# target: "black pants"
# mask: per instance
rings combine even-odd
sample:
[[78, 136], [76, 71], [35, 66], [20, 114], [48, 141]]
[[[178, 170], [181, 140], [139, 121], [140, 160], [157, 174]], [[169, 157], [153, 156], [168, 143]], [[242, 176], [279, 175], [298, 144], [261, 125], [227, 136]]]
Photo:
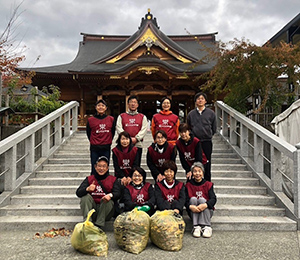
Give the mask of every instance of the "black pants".
[[211, 181], [211, 158], [212, 150], [213, 146], [212, 141], [201, 141], [202, 151], [203, 149], [204, 154], [205, 154], [208, 161], [204, 166], [205, 168], [205, 174], [204, 176], [207, 181]]
[[140, 168], [141, 162], [142, 152], [142, 148], [140, 148], [138, 147], [137, 155], [135, 155], [139, 158], [138, 161], [138, 165]]

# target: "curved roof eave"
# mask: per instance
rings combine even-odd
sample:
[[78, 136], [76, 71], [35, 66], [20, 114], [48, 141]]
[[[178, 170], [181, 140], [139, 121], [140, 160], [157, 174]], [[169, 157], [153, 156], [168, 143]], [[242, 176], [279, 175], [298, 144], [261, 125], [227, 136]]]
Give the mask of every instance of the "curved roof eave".
[[148, 58], [144, 58], [142, 59], [136, 60], [119, 68], [110, 70], [106, 70], [105, 73], [115, 73], [126, 72], [133, 68], [133, 67], [144, 66], [160, 66], [165, 68], [171, 72], [174, 73], [183, 73], [186, 71], [183, 69], [181, 69], [174, 66], [164, 61], [158, 59]]
[[123, 51], [134, 43], [139, 37], [140, 36], [150, 27], [155, 35], [157, 37], [166, 45], [177, 52], [182, 56], [186, 58], [195, 62], [199, 60], [199, 58], [185, 50], [175, 42], [157, 28], [152, 22], [153, 21], [147, 21], [144, 25], [129, 38], [118, 46], [106, 55], [104, 56], [100, 59], [94, 61], [93, 64], [101, 63], [111, 59], [116, 56], [123, 52]]

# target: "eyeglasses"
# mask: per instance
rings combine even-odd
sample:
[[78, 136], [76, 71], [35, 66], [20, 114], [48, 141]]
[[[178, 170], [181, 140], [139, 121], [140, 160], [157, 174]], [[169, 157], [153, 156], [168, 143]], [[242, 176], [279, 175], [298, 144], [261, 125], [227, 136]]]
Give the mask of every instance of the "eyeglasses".
[[132, 177], [137, 178], [143, 178], [143, 176], [142, 175], [134, 174], [133, 173]]

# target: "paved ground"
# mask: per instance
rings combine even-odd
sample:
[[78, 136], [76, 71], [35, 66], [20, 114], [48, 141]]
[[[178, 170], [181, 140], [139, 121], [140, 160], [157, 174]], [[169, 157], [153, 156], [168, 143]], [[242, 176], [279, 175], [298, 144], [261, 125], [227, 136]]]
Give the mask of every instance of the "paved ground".
[[[182, 260], [195, 259], [242, 259], [244, 260], [249, 259], [254, 260], [263, 259], [282, 260], [280, 259], [296, 260], [300, 260], [300, 231], [296, 232], [235, 232], [215, 231], [212, 238], [208, 239], [200, 238], [193, 238], [190, 233], [186, 232], [184, 237], [184, 241], [182, 250], [178, 252], [167, 252], [160, 249], [149, 243], [146, 249], [140, 255], [134, 255], [123, 251], [117, 246], [112, 232], [107, 232], [109, 246], [109, 250], [107, 260], [130, 259], [171, 259], [173, 260], [178, 259]], [[99, 257], [84, 255], [74, 250], [70, 243], [70, 237], [61, 237], [38, 239], [34, 238], [35, 233], [27, 231], [12, 232], [6, 231], [1, 231], [0, 236], [0, 259], [14, 259], [29, 260], [41, 259], [45, 260], [52, 259], [99, 259]]]

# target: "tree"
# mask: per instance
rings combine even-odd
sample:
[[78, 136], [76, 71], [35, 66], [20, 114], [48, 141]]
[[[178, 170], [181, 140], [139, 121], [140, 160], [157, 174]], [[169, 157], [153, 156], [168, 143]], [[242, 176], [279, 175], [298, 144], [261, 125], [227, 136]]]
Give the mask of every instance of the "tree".
[[[17, 21], [21, 13], [19, 9], [22, 3], [13, 8], [13, 11], [7, 24], [4, 30], [0, 35], [0, 70], [2, 74], [3, 83], [3, 87], [9, 89], [9, 92], [13, 91], [16, 87], [20, 87], [25, 84], [30, 84], [32, 77], [36, 74], [33, 72], [21, 72], [16, 70], [19, 63], [25, 59], [23, 53], [26, 47], [25, 46], [21, 47], [21, 42], [16, 41], [16, 35], [15, 35], [17, 27]], [[0, 101], [1, 103], [1, 96]]]
[[261, 100], [260, 104], [255, 113], [259, 112], [266, 107], [271, 107], [280, 112], [279, 109], [283, 102], [291, 100], [295, 93], [288, 90], [287, 84], [283, 84], [277, 78], [281, 76], [288, 76], [288, 83], [299, 84], [300, 64], [300, 45], [291, 45], [283, 42], [277, 47], [272, 47], [269, 43], [260, 47], [250, 42], [243, 39], [241, 40], [236, 39], [227, 43], [219, 42], [217, 48], [207, 50], [209, 54], [206, 58], [216, 60], [217, 62], [213, 69], [200, 77], [206, 79], [206, 83], [201, 86], [201, 90], [212, 92], [216, 97], [221, 94], [226, 94], [224, 101], [231, 106], [243, 113], [247, 111], [247, 98], [253, 95], [259, 96]]
[[35, 73], [34, 71], [25, 72], [17, 69], [20, 62], [26, 58], [23, 54], [26, 47], [25, 46], [21, 47], [21, 43], [16, 41], [16, 37], [15, 33], [18, 25], [17, 21], [22, 12], [20, 10], [21, 3], [14, 8], [6, 27], [0, 35], [0, 71], [2, 72], [3, 82], [3, 87], [7, 89], [7, 93], [10, 97], [10, 107], [14, 109], [17, 112], [39, 112], [45, 115], [50, 113], [65, 104], [60, 99], [60, 91], [58, 87], [51, 85], [49, 87], [45, 87], [41, 90], [47, 95], [38, 98], [37, 102], [35, 98], [37, 94], [34, 87], [31, 94], [31, 98], [24, 98], [24, 96], [17, 95], [13, 92], [18, 88], [20, 88], [24, 85], [31, 84], [32, 80], [31, 80]]

